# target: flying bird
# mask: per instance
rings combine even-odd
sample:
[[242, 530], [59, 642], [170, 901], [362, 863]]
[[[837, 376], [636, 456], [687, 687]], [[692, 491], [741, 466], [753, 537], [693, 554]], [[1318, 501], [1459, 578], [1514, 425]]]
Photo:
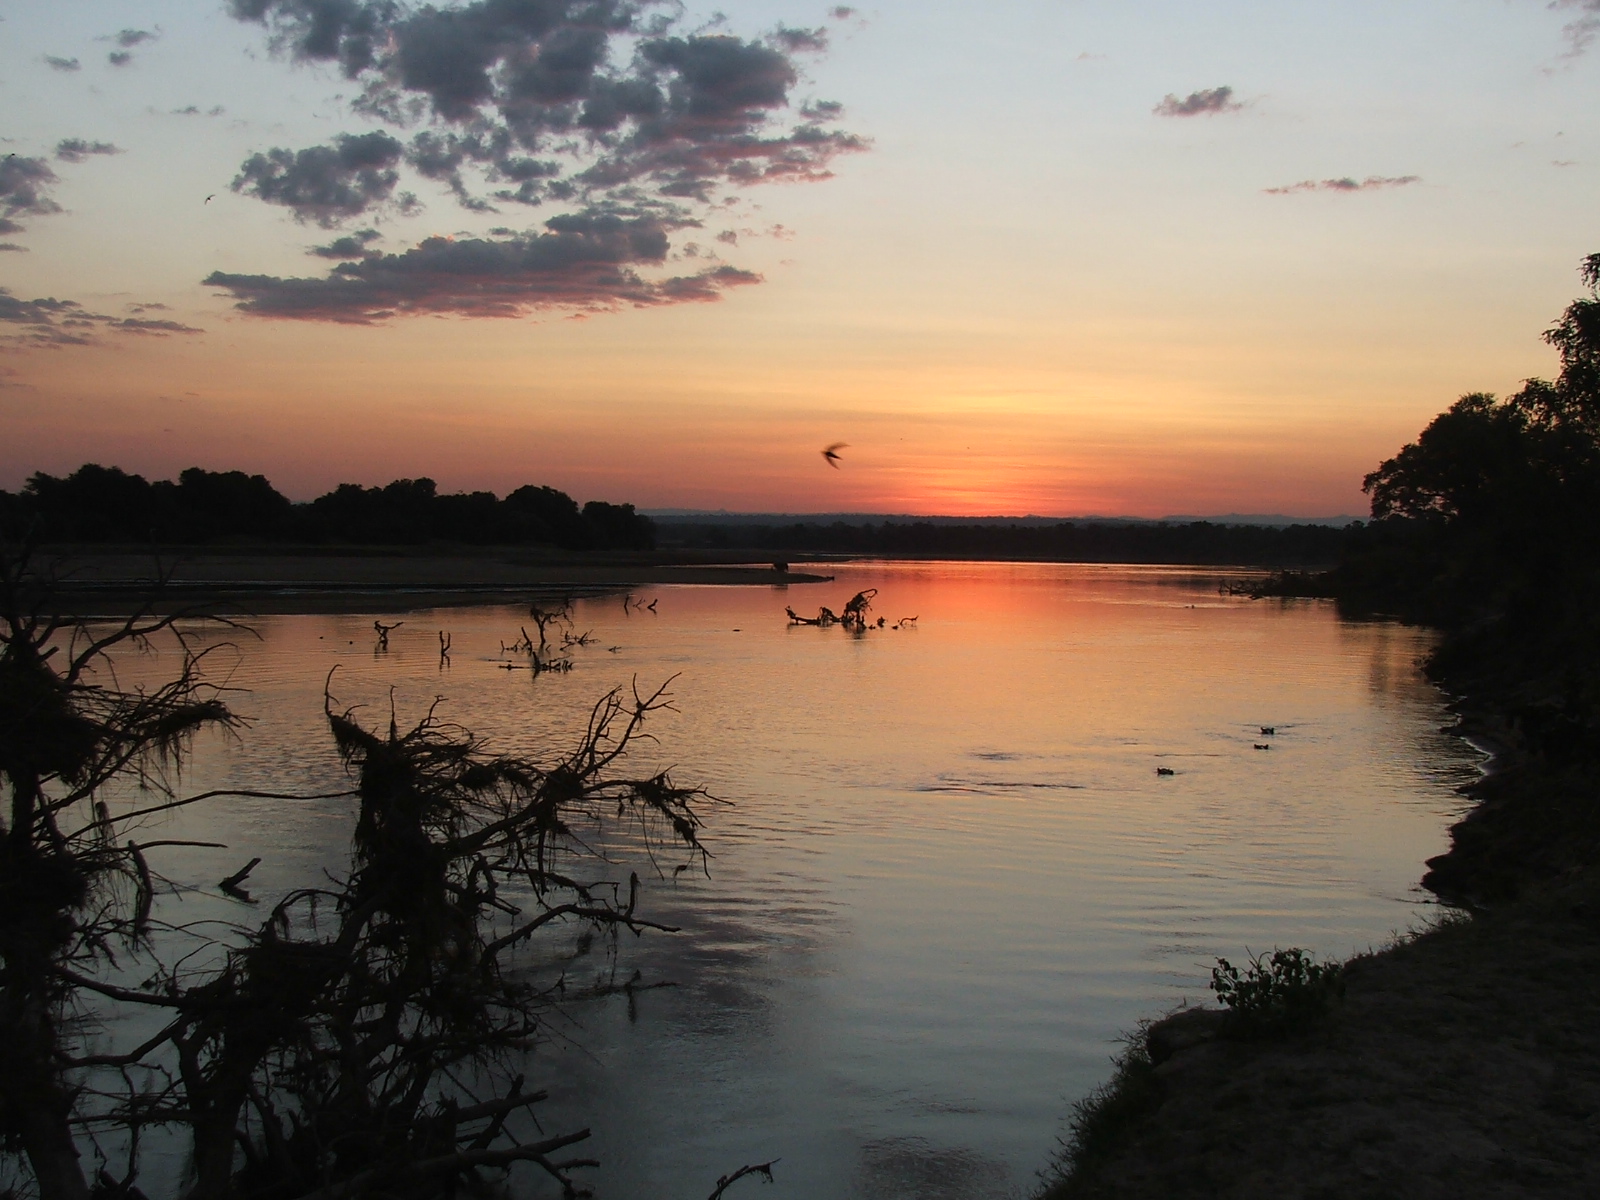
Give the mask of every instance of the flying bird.
[[845, 443], [834, 443], [820, 452], [829, 465], [838, 470], [840, 455], [836, 452], [849, 446]]
[[203, 204], [208, 204], [215, 196], [215, 194], [211, 194], [206, 197]]

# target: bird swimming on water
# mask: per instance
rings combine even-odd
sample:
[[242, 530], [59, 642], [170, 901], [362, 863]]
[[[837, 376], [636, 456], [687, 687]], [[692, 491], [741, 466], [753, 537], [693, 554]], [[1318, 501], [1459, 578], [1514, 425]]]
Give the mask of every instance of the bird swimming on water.
[[848, 448], [848, 444], [840, 442], [832, 444], [820, 452], [830, 466], [837, 469], [840, 455], [836, 452], [844, 448]]

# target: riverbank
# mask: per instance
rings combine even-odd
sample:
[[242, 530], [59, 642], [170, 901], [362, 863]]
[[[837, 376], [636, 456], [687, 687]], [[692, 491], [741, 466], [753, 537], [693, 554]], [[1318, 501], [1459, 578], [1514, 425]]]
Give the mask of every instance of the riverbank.
[[136, 554], [121, 548], [48, 548], [35, 554], [37, 565], [57, 578], [61, 602], [79, 611], [118, 612], [143, 604], [155, 594], [159, 611], [202, 604], [247, 613], [397, 612], [436, 607], [523, 602], [533, 599], [627, 592], [656, 586], [690, 584], [782, 587], [827, 581], [832, 576], [796, 570], [735, 555], [635, 552], [564, 554], [523, 547], [401, 550], [391, 548], [303, 547], [234, 549], [169, 547]]
[[1546, 1197], [1600, 1194], [1600, 997], [1592, 983], [1600, 974], [1600, 821], [1592, 772], [1550, 765], [1511, 746], [1497, 756], [1497, 770], [1468, 791], [1477, 804], [1452, 830], [1452, 849], [1429, 863], [1425, 884], [1466, 909], [1442, 910], [1438, 926], [1346, 965], [1343, 997], [1326, 1015], [1285, 1037], [1242, 1041], [1216, 1011], [1157, 1022], [1138, 1032], [1110, 1084], [1078, 1109], [1078, 1137], [1063, 1158], [1061, 1177], [1043, 1190], [1040, 1200], [1174, 1200], [1186, 1197]]

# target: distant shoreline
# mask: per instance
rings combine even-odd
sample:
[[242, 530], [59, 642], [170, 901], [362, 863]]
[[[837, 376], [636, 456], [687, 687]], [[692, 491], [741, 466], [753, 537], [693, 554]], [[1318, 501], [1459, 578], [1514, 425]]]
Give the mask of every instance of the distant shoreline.
[[35, 564], [56, 577], [60, 600], [78, 612], [115, 613], [152, 605], [157, 612], [203, 607], [250, 614], [413, 611], [426, 608], [527, 602], [531, 599], [613, 594], [663, 585], [784, 586], [826, 582], [832, 576], [777, 568], [771, 562], [707, 561], [707, 557], [643, 552], [612, 554], [540, 554], [523, 547], [396, 550], [386, 547], [279, 547], [242, 549], [209, 547], [158, 547], [141, 553], [124, 548], [47, 547], [35, 552]]

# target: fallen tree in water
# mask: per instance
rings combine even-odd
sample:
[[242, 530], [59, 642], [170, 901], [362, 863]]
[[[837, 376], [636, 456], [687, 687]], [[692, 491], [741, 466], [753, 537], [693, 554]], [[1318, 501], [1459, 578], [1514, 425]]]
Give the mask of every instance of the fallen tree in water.
[[[0, 1017], [0, 1195], [35, 1194], [43, 1200], [137, 1197], [152, 1145], [183, 1147], [190, 1169], [182, 1200], [249, 1200], [383, 1196], [417, 1200], [481, 1193], [518, 1162], [544, 1170], [569, 1197], [587, 1194], [573, 1174], [594, 1161], [570, 1154], [588, 1130], [542, 1131], [528, 1111], [545, 1097], [513, 1069], [556, 1004], [648, 985], [534, 981], [528, 952], [556, 936], [669, 930], [641, 913], [638, 874], [615, 880], [591, 846], [622, 836], [653, 863], [670, 854], [704, 868], [699, 815], [707, 794], [660, 773], [628, 774], [623, 764], [649, 716], [671, 706], [667, 687], [602, 696], [570, 750], [545, 758], [497, 754], [431, 709], [407, 729], [392, 711], [386, 728], [370, 728], [326, 694], [327, 729], [353, 778], [356, 810], [348, 865], [276, 900], [263, 918], [230, 927], [171, 921], [152, 851], [201, 843], [137, 836], [153, 818], [224, 795], [308, 799], [263, 792], [176, 793], [176, 768], [196, 730], [237, 724], [179, 616], [135, 617], [104, 627], [50, 615], [50, 586], [19, 559], [0, 562]], [[182, 663], [175, 679], [155, 687], [120, 687], [113, 655], [170, 636]], [[242, 907], [253, 861], [217, 886]]]
[[886, 619], [880, 617], [874, 624], [869, 621], [866, 615], [878, 593], [877, 588], [869, 588], [855, 594], [844, 606], [842, 614], [836, 614], [826, 606], [820, 608], [818, 618], [802, 617], [787, 605], [785, 610], [791, 625], [830, 626], [837, 624], [849, 630], [862, 631], [872, 627], [883, 628], [886, 624]]

